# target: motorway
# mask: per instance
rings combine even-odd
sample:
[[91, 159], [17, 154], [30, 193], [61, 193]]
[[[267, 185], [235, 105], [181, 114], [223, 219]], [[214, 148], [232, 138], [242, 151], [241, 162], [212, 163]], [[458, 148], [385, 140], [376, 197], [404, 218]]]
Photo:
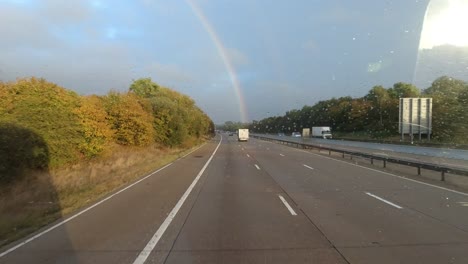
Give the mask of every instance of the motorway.
[[280, 136], [259, 134], [258, 136], [281, 140], [286, 140], [301, 143], [305, 143], [331, 147], [344, 150], [368, 153], [375, 155], [391, 157], [403, 158], [410, 160], [418, 161], [442, 165], [447, 165], [455, 168], [468, 169], [468, 150], [458, 149], [439, 148], [404, 145], [388, 144], [364, 142], [344, 140], [334, 140], [318, 138], [298, 138], [287, 136]]
[[468, 263], [468, 194], [382, 172], [314, 153], [269, 142], [252, 139], [248, 142], [237, 142], [236, 137], [218, 136], [192, 153], [72, 216], [63, 219], [39, 231], [25, 240], [19, 241], [0, 250], [0, 263], [394, 263]]

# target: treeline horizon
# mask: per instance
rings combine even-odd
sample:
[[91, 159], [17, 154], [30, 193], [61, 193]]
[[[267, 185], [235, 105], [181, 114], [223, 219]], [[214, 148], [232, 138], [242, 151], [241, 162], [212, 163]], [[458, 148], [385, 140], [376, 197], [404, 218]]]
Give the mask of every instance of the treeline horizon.
[[105, 95], [81, 95], [41, 78], [32, 77], [30, 78], [21, 78], [11, 82], [0, 82], [0, 161], [0, 180], [11, 180], [15, 175], [16, 166], [25, 166], [32, 169], [54, 168], [96, 158], [113, 149], [116, 145], [134, 147], [190, 147], [198, 141], [214, 133], [214, 125], [210, 118], [201, 110], [189, 96], [159, 85], [148, 78], [135, 79], [126, 92], [110, 91]]
[[434, 81], [429, 88], [422, 90], [411, 84], [402, 82], [395, 83], [392, 87], [386, 88], [380, 85], [372, 87], [365, 96], [354, 98], [348, 96], [323, 100], [311, 105], [306, 105], [300, 109], [295, 109], [288, 111], [282, 116], [272, 116], [246, 123], [228, 121], [216, 128], [229, 131], [241, 128], [249, 128], [252, 132], [261, 133], [284, 133], [301, 132], [303, 128], [310, 128], [314, 126], [330, 126], [334, 132], [366, 134], [369, 138], [384, 138], [398, 135], [399, 109], [399, 99], [407, 97], [425, 97], [433, 99], [432, 122], [432, 138], [441, 142], [468, 143], [468, 94], [468, 83], [464, 81], [445, 76], [442, 76]]

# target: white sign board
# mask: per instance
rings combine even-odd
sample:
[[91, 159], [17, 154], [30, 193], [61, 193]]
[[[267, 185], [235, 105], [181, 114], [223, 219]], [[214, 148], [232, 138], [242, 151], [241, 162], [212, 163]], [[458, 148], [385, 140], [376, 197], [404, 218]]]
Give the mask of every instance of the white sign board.
[[399, 130], [402, 137], [406, 134], [411, 135], [418, 134], [421, 140], [421, 135], [424, 134], [430, 138], [432, 127], [432, 98], [400, 98], [399, 111]]

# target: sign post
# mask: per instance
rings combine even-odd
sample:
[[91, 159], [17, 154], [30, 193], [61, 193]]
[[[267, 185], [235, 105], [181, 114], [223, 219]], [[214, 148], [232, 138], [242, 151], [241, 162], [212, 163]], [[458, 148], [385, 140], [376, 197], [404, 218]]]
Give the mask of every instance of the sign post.
[[414, 135], [418, 135], [419, 140], [421, 140], [423, 134], [427, 135], [427, 138], [430, 142], [430, 136], [432, 132], [432, 98], [400, 98], [399, 111], [399, 131], [401, 135], [401, 139], [403, 142], [406, 134], [408, 134], [412, 143], [413, 143]]

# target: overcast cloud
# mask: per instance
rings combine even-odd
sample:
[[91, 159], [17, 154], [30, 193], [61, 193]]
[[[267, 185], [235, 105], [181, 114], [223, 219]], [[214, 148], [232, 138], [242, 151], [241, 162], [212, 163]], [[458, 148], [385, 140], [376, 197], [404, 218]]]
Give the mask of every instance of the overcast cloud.
[[[288, 110], [332, 97], [349, 96], [362, 96], [374, 85], [390, 86], [399, 81], [412, 82], [423, 19], [428, 0], [365, 1], [313, 0], [291, 1], [210, 0], [194, 1], [215, 31], [239, 81], [250, 120], [283, 113]], [[224, 62], [211, 38], [186, 1], [172, 1], [152, 0], [128, 1], [95, 0], [85, 1], [65, 1], [1, 0], [0, 5], [0, 80], [9, 81], [21, 77], [34, 76], [41, 77], [82, 94], [106, 94], [110, 89], [127, 90], [132, 80], [142, 77], [150, 77], [155, 81], [187, 94], [218, 123], [230, 120], [239, 121], [241, 117], [239, 103]]]

